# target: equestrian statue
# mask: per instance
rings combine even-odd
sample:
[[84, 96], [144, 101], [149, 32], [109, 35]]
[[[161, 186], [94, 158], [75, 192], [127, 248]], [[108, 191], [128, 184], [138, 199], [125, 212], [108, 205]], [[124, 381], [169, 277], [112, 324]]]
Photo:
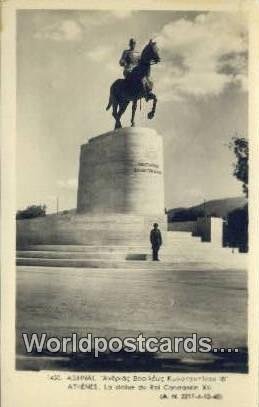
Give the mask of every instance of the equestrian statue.
[[111, 106], [113, 110], [112, 114], [115, 120], [115, 129], [122, 127], [120, 119], [130, 102], [132, 102], [131, 126], [135, 126], [135, 122], [134, 122], [137, 105], [137, 101], [143, 98], [147, 101], [152, 100], [153, 102], [152, 109], [148, 114], [148, 118], [153, 119], [155, 113], [157, 101], [157, 97], [152, 91], [153, 87], [153, 83], [150, 77], [151, 65], [159, 63], [160, 59], [156, 43], [152, 40], [145, 46], [140, 56], [135, 49], [136, 43], [135, 39], [130, 39], [129, 44], [129, 49], [123, 51], [119, 64], [124, 68], [123, 73], [124, 79], [118, 79], [111, 85], [109, 101], [106, 110], [109, 110]]

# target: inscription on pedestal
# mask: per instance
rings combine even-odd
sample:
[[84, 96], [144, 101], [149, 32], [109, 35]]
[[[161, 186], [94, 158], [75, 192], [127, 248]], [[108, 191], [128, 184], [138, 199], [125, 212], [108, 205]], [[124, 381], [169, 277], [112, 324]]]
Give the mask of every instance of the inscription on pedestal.
[[[152, 163], [146, 163], [148, 162], [142, 163], [140, 161], [134, 169], [134, 172], [140, 172], [154, 174], [162, 174], [162, 172], [159, 167], [159, 165]], [[142, 168], [143, 166], [145, 168]], [[140, 166], [141, 168], [139, 168]]]

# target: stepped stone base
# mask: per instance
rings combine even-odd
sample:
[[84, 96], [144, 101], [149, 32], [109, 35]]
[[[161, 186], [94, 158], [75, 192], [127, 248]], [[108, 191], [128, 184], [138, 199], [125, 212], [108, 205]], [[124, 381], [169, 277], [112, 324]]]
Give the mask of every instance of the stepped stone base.
[[50, 245], [124, 245], [128, 246], [140, 244], [149, 244], [149, 234], [154, 222], [158, 222], [166, 242], [167, 219], [165, 215], [151, 215], [147, 216], [123, 214], [107, 215], [65, 214], [67, 215], [50, 215], [46, 217], [22, 220], [17, 221], [17, 249], [21, 248], [25, 246], [41, 244]]
[[173, 270], [181, 268], [186, 269], [213, 270], [226, 268], [239, 269], [247, 269], [247, 256], [244, 254], [232, 253], [231, 249], [221, 248], [210, 243], [204, 243], [197, 237], [192, 237], [190, 233], [184, 232], [168, 232], [163, 234], [167, 239], [167, 243], [163, 245], [159, 253], [160, 262], [155, 262], [151, 261], [152, 258], [150, 245], [146, 240], [138, 243], [135, 240], [135, 245], [76, 245], [28, 245], [17, 251], [17, 265], [22, 266], [49, 267], [93, 268], [114, 269], [146, 269]]

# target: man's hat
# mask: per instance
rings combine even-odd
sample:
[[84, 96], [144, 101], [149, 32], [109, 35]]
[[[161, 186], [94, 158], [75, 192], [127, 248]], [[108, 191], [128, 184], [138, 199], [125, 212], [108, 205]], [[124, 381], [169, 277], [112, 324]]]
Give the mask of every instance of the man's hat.
[[154, 227], [158, 227], [158, 223], [154, 223], [153, 225]]

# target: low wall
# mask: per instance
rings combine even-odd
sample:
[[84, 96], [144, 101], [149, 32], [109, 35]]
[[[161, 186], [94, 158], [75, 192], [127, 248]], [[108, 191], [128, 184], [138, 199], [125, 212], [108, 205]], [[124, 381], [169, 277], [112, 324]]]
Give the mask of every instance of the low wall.
[[155, 215], [144, 216], [127, 215], [123, 214], [103, 215], [104, 214], [90, 216], [75, 214], [69, 214], [63, 215], [59, 215], [52, 215], [31, 219], [17, 220], [17, 228], [16, 239], [17, 247], [21, 248], [27, 245], [40, 244], [69, 244], [74, 245], [78, 244], [87, 245], [149, 245], [149, 234], [154, 222], [158, 223], [166, 243], [167, 218], [163, 215], [159, 216]]
[[193, 232], [196, 228], [196, 221], [186, 221], [184, 222], [169, 222], [168, 225], [168, 230], [171, 231], [178, 231]]
[[223, 219], [219, 218], [211, 217], [206, 218], [202, 217], [204, 218], [198, 218], [197, 221], [197, 235], [202, 237], [202, 241], [210, 242], [214, 244], [219, 246], [223, 246]]
[[191, 232], [193, 236], [197, 236], [201, 237], [202, 241], [206, 242], [210, 242], [214, 244], [219, 246], [223, 246], [223, 219], [214, 217], [202, 217], [194, 221], [176, 222], [172, 222], [168, 223], [168, 231], [176, 231]]

